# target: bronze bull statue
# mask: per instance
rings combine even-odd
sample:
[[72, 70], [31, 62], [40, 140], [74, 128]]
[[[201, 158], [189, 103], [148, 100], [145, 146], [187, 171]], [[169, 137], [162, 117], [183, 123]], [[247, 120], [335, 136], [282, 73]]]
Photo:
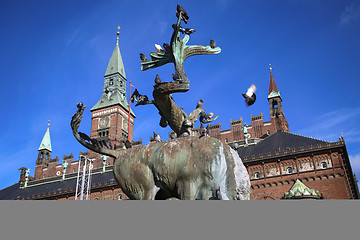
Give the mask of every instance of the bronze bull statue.
[[75, 138], [85, 147], [95, 152], [115, 158], [114, 167], [114, 174], [116, 179], [124, 192], [130, 199], [137, 200], [145, 200], [166, 199], [171, 197], [175, 197], [184, 200], [207, 199], [240, 200], [250, 200], [250, 180], [246, 169], [237, 153], [227, 145], [214, 138], [206, 137], [201, 138], [192, 136], [179, 138], [157, 143], [147, 146], [137, 146], [124, 150], [115, 150], [101, 147], [87, 142], [80, 137], [77, 131], [81, 121], [82, 116], [85, 106], [78, 104], [78, 110], [72, 118], [71, 125]]

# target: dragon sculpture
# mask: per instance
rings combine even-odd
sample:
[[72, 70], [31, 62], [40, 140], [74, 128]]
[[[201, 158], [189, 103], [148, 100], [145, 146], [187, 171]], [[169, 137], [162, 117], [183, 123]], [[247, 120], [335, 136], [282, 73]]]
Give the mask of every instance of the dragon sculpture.
[[[212, 113], [206, 114], [202, 106], [198, 106], [189, 116], [181, 108], [176, 105], [172, 97], [173, 93], [189, 91], [190, 87], [189, 81], [184, 71], [183, 63], [189, 56], [208, 54], [217, 54], [221, 52], [221, 48], [217, 47], [213, 44], [205, 46], [201, 45], [187, 45], [191, 33], [195, 31], [195, 30], [189, 28], [185, 29], [181, 27], [180, 23], [183, 21], [187, 24], [189, 16], [186, 11], [178, 4], [176, 14], [178, 18], [177, 23], [173, 25], [174, 30], [169, 44], [163, 43], [164, 49], [150, 53], [151, 60], [142, 57], [141, 66], [142, 64], [141, 70], [143, 71], [159, 67], [168, 63], [173, 63], [175, 67], [175, 72], [173, 76], [174, 81], [170, 82], [163, 82], [155, 80], [153, 95], [154, 100], [149, 101], [147, 96], [143, 95], [140, 99], [135, 97], [137, 101], [136, 107], [139, 105], [154, 104], [159, 111], [160, 116], [161, 114], [160, 126], [163, 127], [169, 126], [179, 137], [186, 136], [195, 136], [194, 125], [195, 121], [200, 117], [200, 122], [205, 124], [213, 121], [217, 119], [218, 115], [214, 117]], [[180, 33], [184, 33], [186, 35], [181, 39]], [[159, 79], [158, 75], [156, 79]]]

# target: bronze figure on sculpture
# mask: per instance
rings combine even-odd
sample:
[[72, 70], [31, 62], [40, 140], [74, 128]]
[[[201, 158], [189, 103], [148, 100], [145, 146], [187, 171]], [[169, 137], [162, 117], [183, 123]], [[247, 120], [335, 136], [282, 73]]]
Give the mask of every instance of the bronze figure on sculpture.
[[[181, 21], [188, 22], [189, 16], [185, 10], [178, 4], [176, 15], [178, 18], [177, 23], [173, 25], [174, 32], [173, 33], [169, 44], [164, 43], [163, 46], [169, 46], [158, 50], [150, 53], [151, 60], [148, 60], [144, 54], [142, 53], [141, 70], [146, 70], [156, 68], [168, 63], [173, 63], [175, 67], [175, 73], [171, 74], [174, 81], [170, 82], [162, 82], [158, 74], [156, 77], [153, 93], [154, 100], [150, 101], [148, 100], [146, 95], [139, 95], [142, 96], [146, 96], [147, 100], [138, 101], [137, 106], [139, 105], [154, 104], [161, 116], [160, 126], [163, 127], [169, 126], [174, 131], [178, 137], [189, 136], [195, 136], [194, 123], [200, 116], [200, 122], [204, 124], [209, 123], [217, 119], [218, 115], [214, 117], [212, 113], [206, 114], [202, 106], [197, 106], [193, 112], [188, 115], [181, 108], [176, 105], [171, 95], [171, 94], [179, 92], [187, 92], [190, 88], [189, 81], [184, 71], [183, 63], [190, 56], [206, 54], [217, 54], [221, 52], [220, 47], [216, 47], [212, 45], [205, 46], [201, 45], [186, 45], [189, 40], [191, 32], [192, 34], [196, 30], [189, 28], [185, 29], [181, 27]], [[181, 40], [181, 33], [186, 35]]]

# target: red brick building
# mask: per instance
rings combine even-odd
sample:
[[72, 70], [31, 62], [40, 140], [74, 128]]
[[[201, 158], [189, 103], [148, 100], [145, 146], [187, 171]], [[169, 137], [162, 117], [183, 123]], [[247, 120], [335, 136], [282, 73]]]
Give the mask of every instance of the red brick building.
[[[289, 132], [289, 125], [283, 111], [282, 100], [271, 71], [268, 96], [270, 121], [265, 121], [262, 113], [257, 116], [251, 116], [251, 125], [244, 124], [242, 119], [231, 121], [231, 129], [221, 131], [221, 124], [210, 125], [210, 136], [217, 138], [227, 143], [238, 152], [248, 170], [251, 182], [251, 199], [359, 199], [359, 191], [357, 187], [357, 181], [353, 173], [349, 159], [344, 139], [340, 138], [338, 142], [328, 142], [297, 135]], [[118, 149], [123, 147], [123, 141], [129, 138], [132, 142], [135, 113], [129, 113], [129, 106], [126, 93], [126, 76], [117, 38], [116, 45], [106, 70], [103, 92], [101, 98], [90, 110], [92, 114], [92, 121], [90, 137], [96, 139], [101, 144], [111, 143], [112, 148]], [[74, 155], [64, 156], [61, 165], [58, 157], [51, 159], [51, 146], [49, 125], [38, 150], [34, 177], [26, 176], [26, 168], [22, 167], [19, 182], [0, 191], [0, 199], [45, 199], [70, 200], [75, 198], [76, 182], [78, 167], [78, 160], [74, 159]], [[104, 159], [99, 154], [89, 151], [80, 154], [93, 160], [90, 199], [106, 200], [127, 198], [114, 178], [113, 169], [113, 158]]]

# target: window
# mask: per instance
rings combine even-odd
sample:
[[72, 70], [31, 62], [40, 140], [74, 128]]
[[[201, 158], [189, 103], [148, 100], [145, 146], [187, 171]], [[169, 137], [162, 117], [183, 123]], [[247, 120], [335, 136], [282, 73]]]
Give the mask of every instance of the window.
[[277, 101], [273, 101], [272, 106], [273, 104], [273, 108], [278, 108], [278, 104]]
[[118, 200], [122, 200], [122, 194], [119, 194], [118, 196]]
[[325, 169], [327, 168], [327, 163], [326, 162], [322, 162], [321, 165], [322, 168]]
[[293, 168], [292, 167], [288, 167], [287, 170], [288, 175], [289, 174], [293, 173]]
[[109, 84], [110, 86], [113, 85], [113, 79], [110, 79]]
[[225, 142], [228, 143], [228, 139], [226, 137]]
[[107, 166], [111, 165], [110, 164], [110, 162], [107, 162]]
[[255, 173], [255, 178], [258, 179], [260, 178], [260, 173], [258, 172]]

